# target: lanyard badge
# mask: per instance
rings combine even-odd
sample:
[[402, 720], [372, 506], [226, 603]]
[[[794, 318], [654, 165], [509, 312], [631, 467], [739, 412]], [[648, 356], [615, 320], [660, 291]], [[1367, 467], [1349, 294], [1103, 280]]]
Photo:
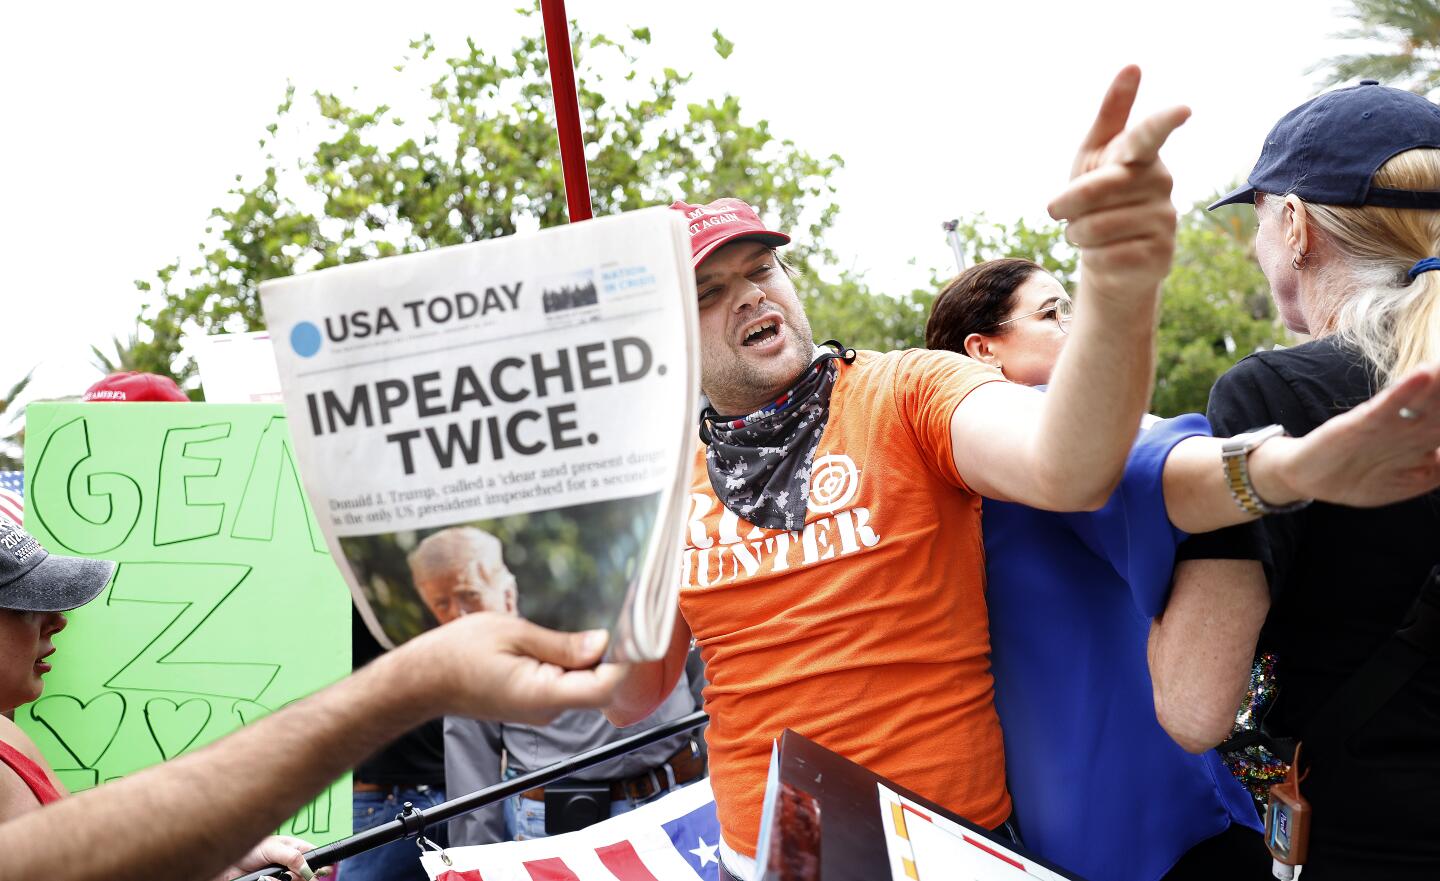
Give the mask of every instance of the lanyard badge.
[[1270, 787], [1265, 826], [1265, 841], [1273, 857], [1272, 874], [1282, 881], [1289, 881], [1295, 877], [1295, 870], [1305, 862], [1312, 814], [1311, 806], [1300, 792], [1299, 785], [1308, 774], [1298, 774], [1301, 757], [1301, 745], [1297, 743], [1294, 758], [1285, 780]]

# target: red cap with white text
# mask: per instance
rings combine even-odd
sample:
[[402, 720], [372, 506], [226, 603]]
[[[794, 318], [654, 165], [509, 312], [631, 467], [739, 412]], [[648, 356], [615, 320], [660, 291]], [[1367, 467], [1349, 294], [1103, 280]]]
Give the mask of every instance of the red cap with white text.
[[135, 402], [140, 401], [189, 402], [189, 399], [172, 379], [155, 374], [130, 371], [111, 374], [93, 385], [83, 394], [82, 402]]
[[741, 239], [755, 239], [773, 248], [788, 244], [792, 240], [786, 234], [768, 229], [753, 208], [743, 201], [735, 198], [722, 198], [705, 205], [696, 205], [680, 201], [675, 202], [669, 207], [683, 213], [687, 220], [692, 250], [692, 268], [698, 269], [702, 262], [722, 246]]

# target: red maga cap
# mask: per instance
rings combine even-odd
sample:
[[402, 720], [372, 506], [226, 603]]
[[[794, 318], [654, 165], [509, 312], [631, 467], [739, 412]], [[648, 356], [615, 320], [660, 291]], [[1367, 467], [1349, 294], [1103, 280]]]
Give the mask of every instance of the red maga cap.
[[172, 379], [154, 374], [133, 372], [113, 373], [91, 386], [81, 398], [86, 402], [135, 402], [140, 401], [189, 402], [189, 399]]
[[692, 250], [692, 268], [698, 269], [702, 262], [723, 245], [742, 239], [754, 239], [774, 248], [788, 244], [792, 240], [786, 234], [768, 229], [753, 208], [743, 201], [735, 198], [722, 198], [705, 205], [695, 205], [681, 201], [674, 202], [670, 207], [685, 214]]

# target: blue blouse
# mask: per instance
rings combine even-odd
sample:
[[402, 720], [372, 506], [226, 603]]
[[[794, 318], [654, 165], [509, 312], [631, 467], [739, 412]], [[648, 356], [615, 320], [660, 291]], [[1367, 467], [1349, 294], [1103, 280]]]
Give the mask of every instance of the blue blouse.
[[1163, 497], [1162, 471], [1171, 449], [1184, 438], [1211, 433], [1203, 416], [1193, 414], [1155, 422], [1137, 436], [1120, 486], [1102, 509], [1090, 513], [1058, 514], [986, 499], [983, 516], [996, 703], [1004, 734], [1008, 780], [1022, 837], [1029, 851], [1096, 881], [1156, 881], [1189, 849], [1236, 823], [1258, 830], [1261, 826], [1250, 799], [1214, 751], [1192, 756], [1176, 745], [1157, 722], [1146, 651], [1150, 620], [1163, 610], [1169, 593], [1175, 548], [1187, 535], [1170, 525]]

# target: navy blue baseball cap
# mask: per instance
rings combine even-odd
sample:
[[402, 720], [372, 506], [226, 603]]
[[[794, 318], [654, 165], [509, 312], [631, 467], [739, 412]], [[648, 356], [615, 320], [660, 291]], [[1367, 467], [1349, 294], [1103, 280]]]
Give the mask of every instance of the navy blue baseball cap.
[[1372, 187], [1372, 180], [1378, 169], [1397, 154], [1416, 148], [1440, 148], [1440, 106], [1412, 92], [1380, 85], [1376, 80], [1364, 80], [1360, 84], [1321, 95], [1288, 112], [1272, 129], [1245, 184], [1208, 207], [1212, 210], [1223, 205], [1254, 202], [1255, 192], [1287, 195], [1292, 193], [1311, 203], [1338, 206], [1372, 206], [1440, 210], [1440, 191], [1410, 191]]

